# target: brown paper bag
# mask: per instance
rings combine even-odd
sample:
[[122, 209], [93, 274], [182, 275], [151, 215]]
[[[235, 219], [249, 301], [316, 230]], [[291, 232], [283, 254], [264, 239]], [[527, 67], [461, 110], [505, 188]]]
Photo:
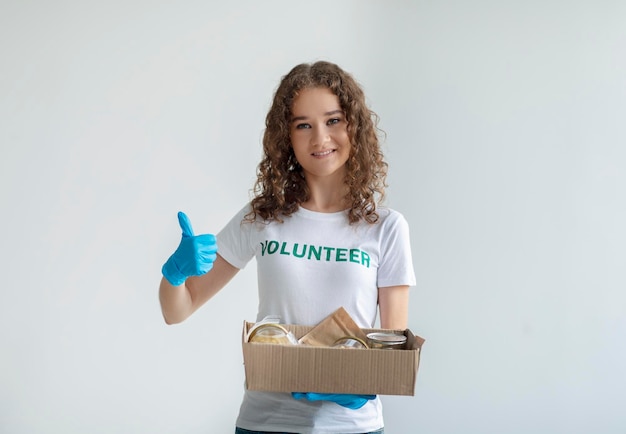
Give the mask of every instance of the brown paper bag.
[[367, 342], [367, 338], [364, 332], [358, 326], [342, 306], [332, 314], [327, 317], [317, 325], [299, 340], [300, 344], [316, 346], [331, 346], [339, 339], [348, 336], [360, 338], [363, 342]]

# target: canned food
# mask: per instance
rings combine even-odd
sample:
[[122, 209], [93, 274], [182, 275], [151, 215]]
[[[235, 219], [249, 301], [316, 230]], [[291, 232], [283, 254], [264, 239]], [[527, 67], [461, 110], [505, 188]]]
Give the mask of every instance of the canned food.
[[294, 336], [279, 324], [273, 323], [266, 323], [260, 325], [251, 331], [248, 341], [258, 343], [285, 344], [293, 344], [298, 343]]
[[366, 342], [361, 339], [357, 337], [351, 336], [347, 336], [337, 339], [332, 347], [339, 348], [363, 349], [367, 349], [369, 348]]
[[367, 336], [370, 348], [375, 349], [403, 349], [406, 343], [407, 339], [405, 335], [399, 333], [389, 332], [376, 332], [367, 334]]

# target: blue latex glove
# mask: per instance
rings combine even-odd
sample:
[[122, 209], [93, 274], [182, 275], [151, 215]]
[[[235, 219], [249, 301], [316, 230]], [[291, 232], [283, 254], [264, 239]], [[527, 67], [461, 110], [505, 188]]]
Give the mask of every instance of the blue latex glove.
[[306, 399], [310, 401], [331, 401], [348, 408], [355, 410], [364, 406], [368, 400], [376, 399], [376, 395], [364, 395], [342, 394], [308, 393], [293, 392], [292, 395], [295, 399]]
[[178, 286], [184, 283], [187, 278], [191, 276], [202, 275], [210, 271], [217, 256], [217, 245], [215, 236], [211, 234], [206, 234], [195, 236], [190, 222], [187, 216], [183, 212], [179, 212], [178, 217], [179, 223], [182, 230], [182, 238], [178, 247], [162, 267], [162, 274], [172, 285]]

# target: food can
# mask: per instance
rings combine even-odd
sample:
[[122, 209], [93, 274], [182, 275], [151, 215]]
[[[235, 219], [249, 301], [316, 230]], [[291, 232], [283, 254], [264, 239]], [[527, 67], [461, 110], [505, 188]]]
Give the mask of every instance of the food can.
[[336, 340], [332, 346], [335, 348], [340, 348], [361, 349], [367, 349], [369, 348], [366, 342], [359, 338], [354, 336], [346, 336]]
[[400, 333], [388, 332], [375, 332], [367, 334], [367, 336], [370, 348], [375, 349], [403, 349], [405, 346], [407, 340], [406, 336]]
[[279, 344], [295, 344], [297, 342], [291, 333], [287, 331], [284, 327], [276, 323], [265, 323], [260, 325], [252, 330], [248, 339], [249, 342]]

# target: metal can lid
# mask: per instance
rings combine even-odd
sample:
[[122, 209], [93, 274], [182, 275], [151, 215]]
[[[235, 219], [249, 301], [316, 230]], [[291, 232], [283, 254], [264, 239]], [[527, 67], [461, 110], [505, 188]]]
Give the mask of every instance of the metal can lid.
[[407, 337], [402, 334], [390, 332], [375, 332], [367, 334], [367, 338], [373, 342], [379, 343], [383, 345], [396, 345], [403, 344], [407, 341]]

